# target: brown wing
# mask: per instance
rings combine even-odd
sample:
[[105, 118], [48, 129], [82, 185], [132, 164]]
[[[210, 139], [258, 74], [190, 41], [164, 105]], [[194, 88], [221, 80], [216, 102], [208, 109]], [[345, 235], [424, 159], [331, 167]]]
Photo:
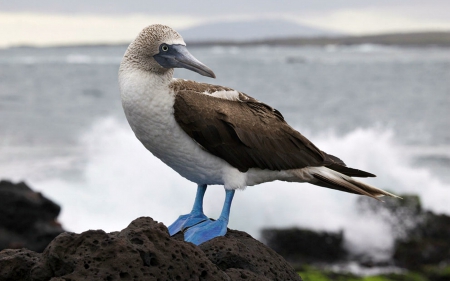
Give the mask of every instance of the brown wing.
[[307, 139], [288, 125], [278, 111], [245, 95], [241, 94], [242, 100], [229, 100], [218, 98], [189, 89], [185, 90], [177, 89], [174, 107], [175, 119], [186, 133], [209, 152], [223, 159], [242, 172], [246, 172], [250, 168], [256, 168], [274, 170], [283, 170], [301, 168], [308, 166], [320, 166], [325, 164], [325, 159], [328, 159], [327, 155], [316, 147]]

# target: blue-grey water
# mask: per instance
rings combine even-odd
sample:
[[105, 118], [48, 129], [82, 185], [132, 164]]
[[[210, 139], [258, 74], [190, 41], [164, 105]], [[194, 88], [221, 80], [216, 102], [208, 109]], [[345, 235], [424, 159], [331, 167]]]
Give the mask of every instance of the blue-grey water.
[[[438, 212], [450, 214], [450, 59], [450, 49], [433, 47], [425, 48], [404, 48], [363, 45], [343, 47], [225, 47], [191, 48], [191, 53], [215, 71], [217, 79], [213, 80], [185, 70], [177, 70], [174, 76], [232, 87], [271, 105], [281, 111], [289, 123], [324, 150], [341, 158], [349, 165], [376, 173], [378, 177], [367, 182], [397, 193], [420, 193], [426, 207]], [[62, 222], [69, 230], [82, 231], [91, 228], [103, 228], [110, 231], [122, 228], [134, 218], [145, 215], [169, 223], [182, 213], [189, 211], [195, 192], [195, 185], [180, 177], [148, 153], [134, 137], [123, 115], [117, 81], [118, 67], [126, 46], [99, 46], [94, 47], [36, 48], [0, 49], [0, 178], [27, 181], [63, 206]], [[366, 246], [367, 236], [384, 237], [387, 230], [381, 221], [358, 217], [354, 208], [355, 196], [303, 184], [289, 184], [276, 182], [250, 188], [237, 194], [232, 211], [230, 226], [258, 235], [259, 228], [267, 226], [301, 226], [319, 229], [345, 229], [355, 247], [382, 248], [393, 241], [387, 236]], [[223, 195], [221, 189], [215, 187], [207, 193], [206, 211], [213, 217], [219, 213]]]

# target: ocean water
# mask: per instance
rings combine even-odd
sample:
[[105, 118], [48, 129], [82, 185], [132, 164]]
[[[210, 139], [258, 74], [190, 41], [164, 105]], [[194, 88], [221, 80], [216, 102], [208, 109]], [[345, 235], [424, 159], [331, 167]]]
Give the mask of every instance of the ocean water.
[[[425, 48], [403, 48], [362, 45], [345, 47], [336, 46], [318, 47], [214, 47], [189, 49], [195, 56], [215, 71], [217, 79], [213, 80], [185, 70], [175, 70], [176, 77], [229, 86], [252, 96], [278, 109], [289, 123], [325, 151], [341, 158], [350, 166], [375, 173], [377, 178], [365, 180], [371, 184], [398, 194], [415, 193], [421, 196], [425, 208], [450, 215], [450, 68], [450, 49], [433, 47]], [[149, 216], [168, 225], [180, 215], [190, 211], [197, 186], [181, 177], [144, 149], [130, 129], [122, 111], [117, 81], [117, 70], [126, 46], [95, 46], [89, 47], [41, 48], [13, 48], [0, 50], [0, 179], [22, 180], [63, 206], [60, 221], [66, 229], [77, 232], [89, 229], [120, 230], [138, 216]], [[360, 215], [356, 208], [357, 196], [306, 184], [271, 182], [237, 192], [232, 207], [229, 227], [248, 232], [257, 238], [262, 227], [305, 227], [321, 230], [344, 230], [349, 248], [355, 252], [370, 252], [381, 257], [388, 255], [393, 239], [388, 226], [378, 218]], [[209, 217], [218, 217], [224, 196], [223, 187], [211, 186], [205, 197], [205, 211]]]

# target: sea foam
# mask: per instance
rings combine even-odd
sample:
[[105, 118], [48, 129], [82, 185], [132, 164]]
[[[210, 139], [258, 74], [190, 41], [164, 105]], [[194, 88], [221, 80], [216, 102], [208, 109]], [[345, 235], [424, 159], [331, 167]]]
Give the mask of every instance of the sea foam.
[[[184, 179], [148, 152], [136, 138], [128, 125], [113, 118], [100, 119], [80, 140], [82, 154], [77, 156], [85, 159], [79, 179], [54, 178], [50, 177], [31, 182], [33, 186], [63, 206], [60, 221], [66, 229], [77, 232], [93, 229], [103, 229], [107, 231], [115, 231], [125, 228], [130, 221], [140, 216], [149, 216], [168, 225], [180, 215], [190, 212], [195, 194], [196, 184]], [[271, 182], [237, 192], [232, 207], [229, 227], [247, 232], [259, 238], [259, 231], [265, 227], [300, 227], [321, 230], [344, 230], [348, 248], [355, 252], [371, 252], [382, 258], [388, 254], [394, 240], [388, 226], [378, 218], [363, 216], [356, 209], [356, 195], [331, 190], [311, 185], [280, 182]], [[379, 176], [374, 179], [361, 179], [380, 188], [386, 189], [397, 194], [408, 193], [417, 193], [422, 198], [424, 207], [440, 213], [450, 214], [450, 206], [445, 203], [450, 194], [450, 185], [436, 179], [432, 171], [412, 166], [408, 157], [401, 145], [395, 142], [395, 134], [391, 131], [378, 128], [355, 130], [343, 136], [332, 133], [313, 135], [310, 139], [324, 151], [338, 156], [350, 166], [375, 173]], [[204, 208], [208, 217], [217, 218], [220, 213], [224, 197], [223, 186], [210, 186], [206, 194]]]

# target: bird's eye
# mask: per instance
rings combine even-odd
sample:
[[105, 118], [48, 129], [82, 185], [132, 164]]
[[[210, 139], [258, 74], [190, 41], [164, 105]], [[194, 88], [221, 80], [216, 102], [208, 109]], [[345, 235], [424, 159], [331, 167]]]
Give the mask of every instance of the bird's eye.
[[163, 50], [161, 51], [167, 52], [169, 49], [170, 48], [166, 45], [162, 45], [161, 49]]

